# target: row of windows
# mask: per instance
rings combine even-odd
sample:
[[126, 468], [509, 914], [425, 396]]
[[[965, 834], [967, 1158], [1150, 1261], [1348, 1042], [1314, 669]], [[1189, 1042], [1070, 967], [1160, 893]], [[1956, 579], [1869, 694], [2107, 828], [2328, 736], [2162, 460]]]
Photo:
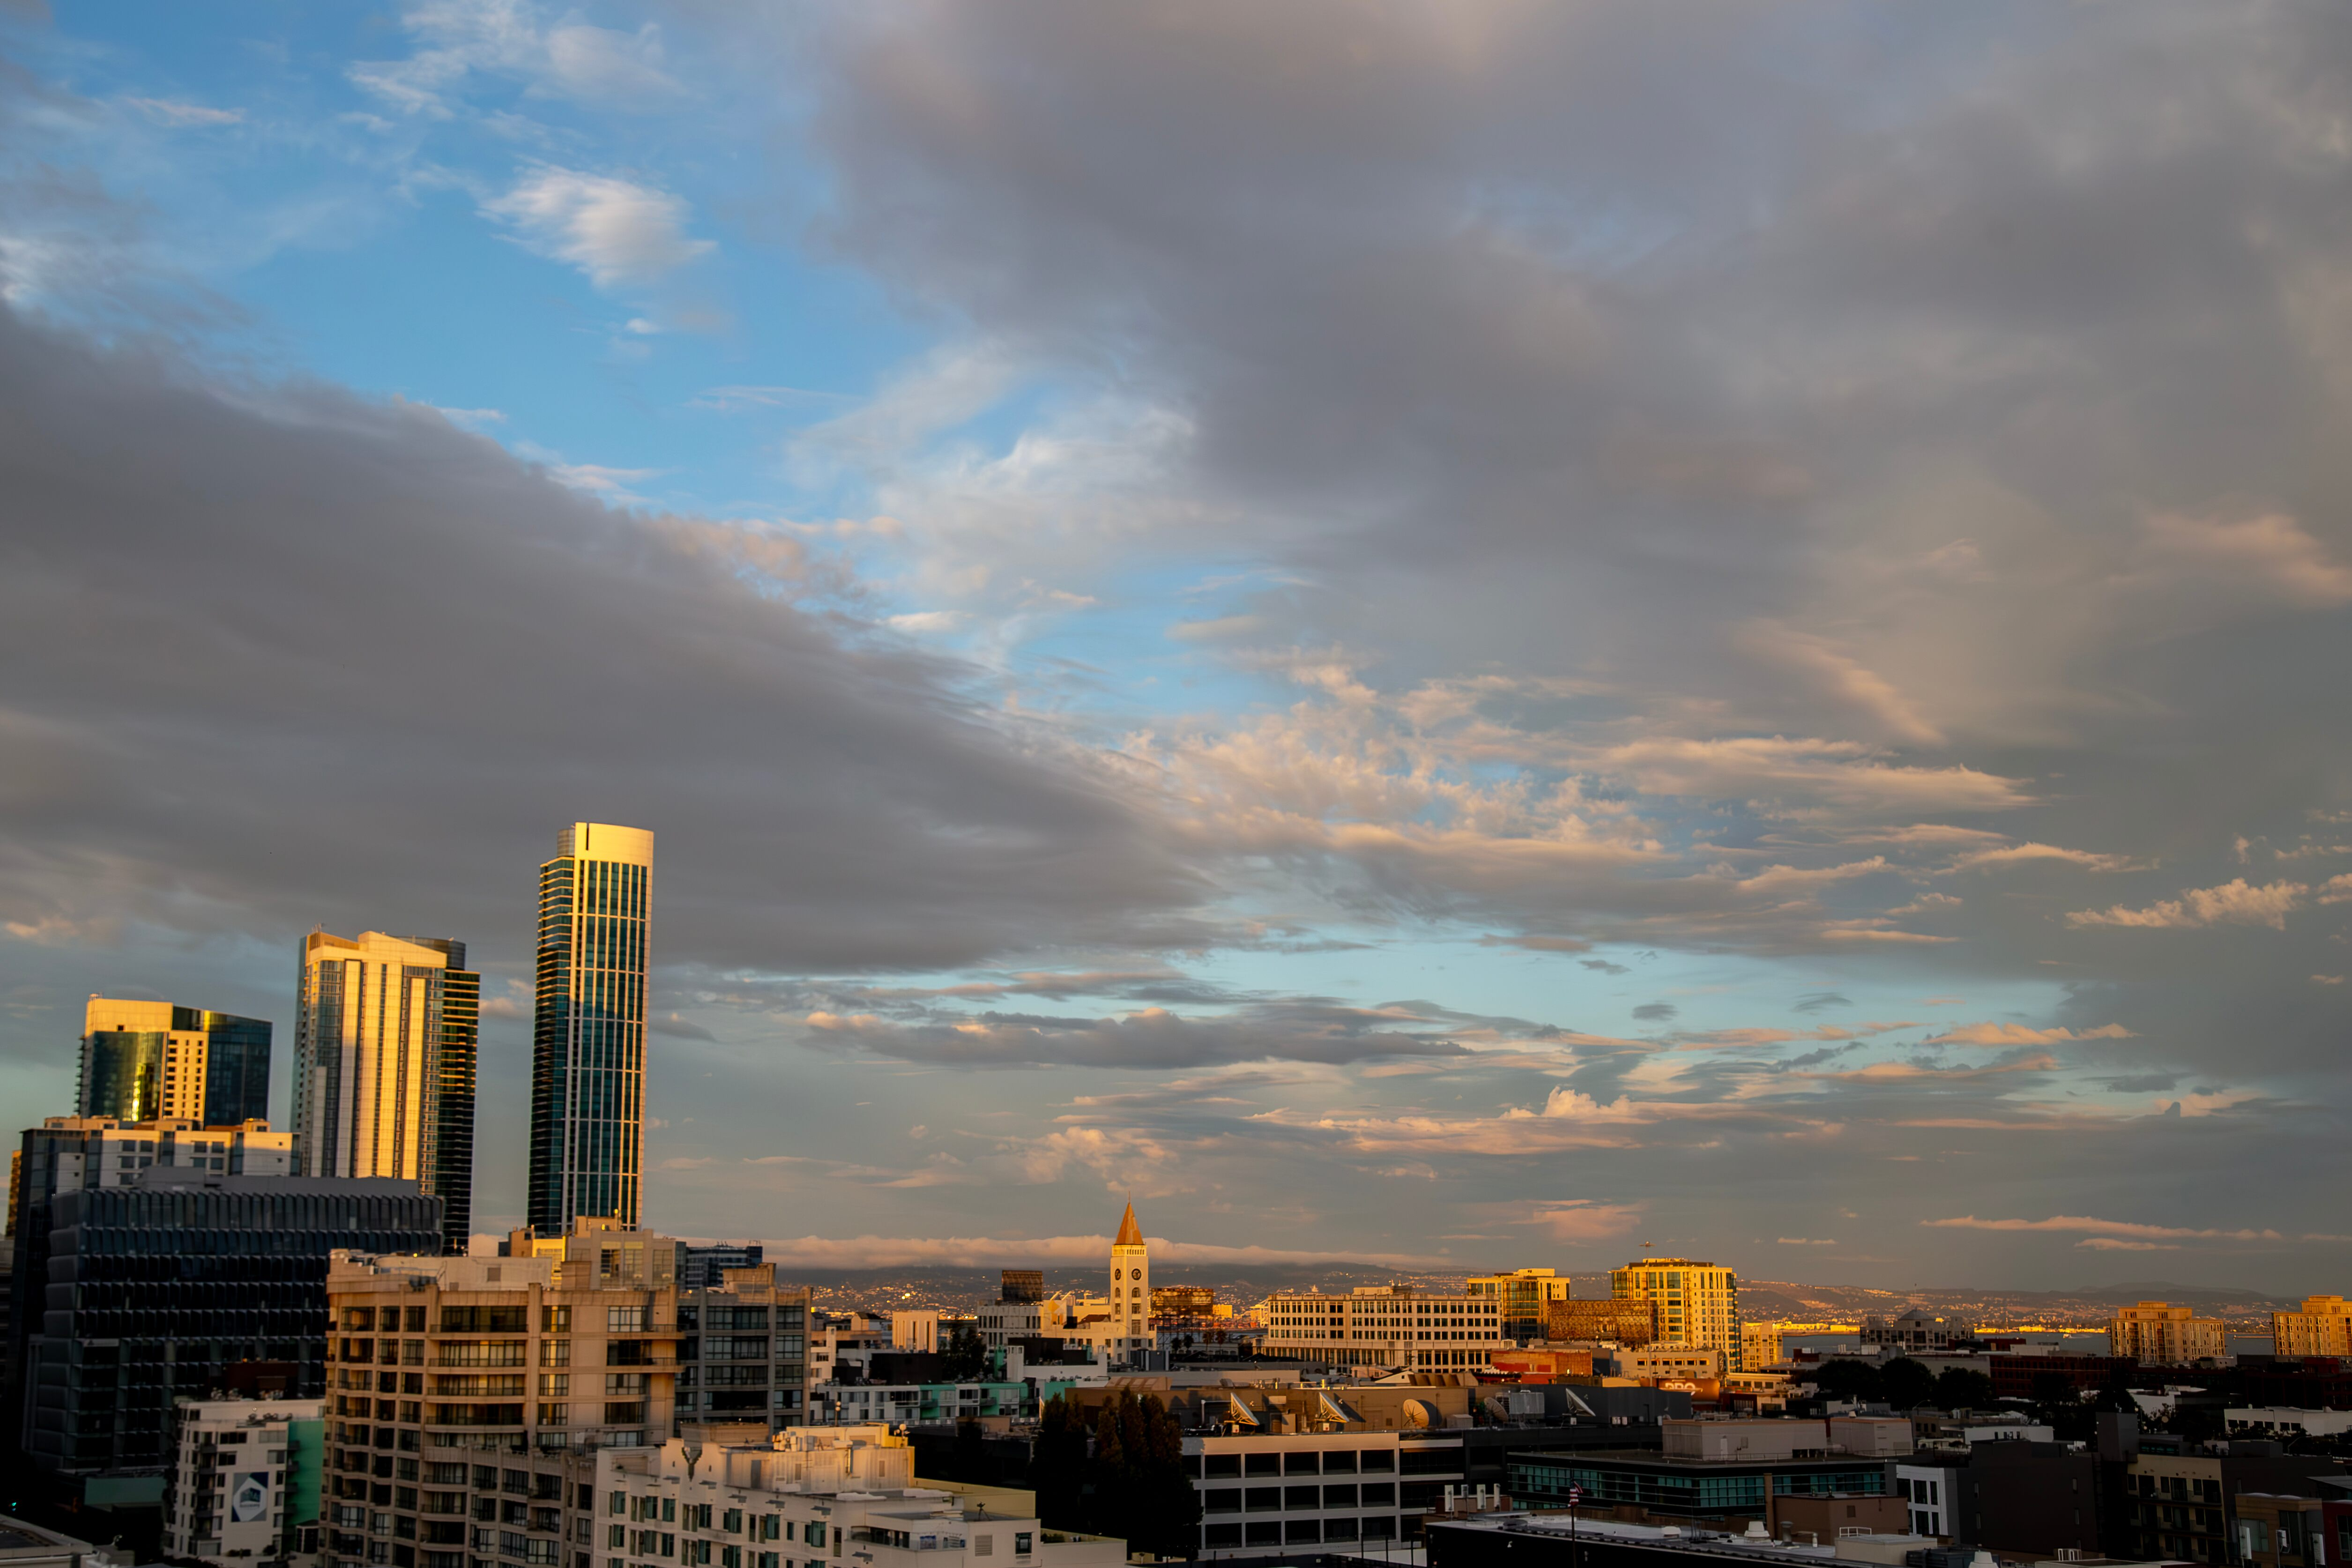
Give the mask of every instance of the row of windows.
[[1396, 1451], [1385, 1448], [1360, 1450], [1345, 1449], [1211, 1453], [1202, 1455], [1202, 1476], [1211, 1479], [1253, 1476], [1318, 1474], [1393, 1473], [1396, 1468]]
[[1387, 1515], [1360, 1519], [1297, 1520], [1240, 1523], [1207, 1523], [1202, 1526], [1203, 1549], [1317, 1544], [1392, 1539], [1396, 1521]]
[[1394, 1482], [1361, 1484], [1300, 1485], [1279, 1487], [1208, 1489], [1202, 1492], [1203, 1510], [1210, 1513], [1250, 1512], [1393, 1506], [1396, 1500]]

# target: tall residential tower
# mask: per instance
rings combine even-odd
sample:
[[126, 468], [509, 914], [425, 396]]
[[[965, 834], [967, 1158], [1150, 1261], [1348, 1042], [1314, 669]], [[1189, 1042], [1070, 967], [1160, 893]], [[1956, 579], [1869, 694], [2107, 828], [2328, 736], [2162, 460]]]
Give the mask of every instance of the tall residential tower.
[[293, 1120], [299, 1174], [314, 1176], [406, 1178], [417, 1181], [425, 1194], [443, 1198], [444, 1249], [462, 1254], [470, 1236], [470, 1194], [473, 1157], [472, 1115], [478, 1010], [479, 975], [466, 968], [466, 945], [440, 938], [398, 938], [373, 931], [350, 940], [320, 931], [304, 937], [299, 984]]
[[541, 868], [528, 1224], [542, 1235], [567, 1235], [580, 1218], [611, 1218], [634, 1228], [639, 1221], [647, 945], [654, 834], [633, 828], [580, 821], [560, 833], [557, 856]]

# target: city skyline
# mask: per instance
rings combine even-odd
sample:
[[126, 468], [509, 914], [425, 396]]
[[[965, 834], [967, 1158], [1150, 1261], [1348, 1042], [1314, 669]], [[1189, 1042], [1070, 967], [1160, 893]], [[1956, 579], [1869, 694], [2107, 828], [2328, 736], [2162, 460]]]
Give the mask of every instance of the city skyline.
[[[2352, 758], [2337, 674], [2352, 657], [2352, 390], [2341, 25], [2321, 8], [1759, 5], [1702, 21], [1652, 5], [1187, 5], [1181, 29], [1151, 6], [445, 2], [315, 14], [251, 2], [210, 9], [0, 6], [0, 1089], [25, 1125], [71, 1107], [88, 997], [192, 999], [295, 1033], [286, 956], [310, 932], [458, 932], [480, 977], [472, 1232], [610, 1209], [674, 1235], [764, 1239], [828, 1261], [1076, 1260], [1129, 1196], [1183, 1257], [1597, 1270], [1654, 1249], [1769, 1279], [2052, 1289], [2145, 1280], [2338, 1291], [2352, 1243], [2326, 1198], [2352, 1104]], [[564, 821], [637, 824], [662, 838], [661, 926], [647, 967], [561, 970], [624, 980], [612, 1019], [551, 1018], [532, 871]], [[297, 1051], [272, 1058], [272, 1120], [291, 1126]]]

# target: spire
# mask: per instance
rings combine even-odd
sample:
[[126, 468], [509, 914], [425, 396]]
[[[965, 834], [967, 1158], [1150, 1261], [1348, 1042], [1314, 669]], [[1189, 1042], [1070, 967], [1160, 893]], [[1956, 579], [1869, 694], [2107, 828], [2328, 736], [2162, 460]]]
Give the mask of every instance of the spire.
[[1114, 1246], [1144, 1246], [1144, 1239], [1136, 1222], [1131, 1202], [1127, 1205], [1121, 1224], [1114, 1242]]

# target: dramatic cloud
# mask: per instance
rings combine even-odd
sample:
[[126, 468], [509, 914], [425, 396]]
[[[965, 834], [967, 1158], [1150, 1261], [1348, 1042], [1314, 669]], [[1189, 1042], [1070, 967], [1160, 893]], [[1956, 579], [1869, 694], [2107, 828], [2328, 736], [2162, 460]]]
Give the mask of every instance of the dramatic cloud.
[[1959, 1044], [2003, 1047], [2046, 1045], [2071, 1041], [2133, 1038], [2135, 1031], [2115, 1023], [2078, 1031], [2065, 1027], [2036, 1029], [2021, 1025], [1987, 1023], [1963, 1026], [1928, 1037], [1929, 1044]]
[[1079, 752], [1000, 722], [964, 689], [971, 672], [884, 643], [859, 643], [792, 600], [817, 586], [797, 545], [751, 531], [608, 513], [430, 413], [308, 388], [212, 390], [176, 363], [130, 349], [104, 355], [0, 316], [0, 466], [14, 510], [0, 552], [0, 719], [11, 831], [0, 854], [0, 916], [37, 930], [104, 915], [196, 932], [243, 931], [286, 942], [315, 924], [439, 931], [470, 938], [494, 965], [520, 958], [515, 900], [573, 817], [650, 823], [660, 833], [665, 962], [798, 967], [947, 963], [1151, 925], [1191, 903], [1200, 884], [1158, 846], [1117, 783]]
[[2287, 914], [2300, 906], [2311, 890], [2305, 884], [2283, 881], [2256, 887], [2242, 878], [2214, 887], [2187, 890], [2180, 896], [2136, 909], [2118, 904], [2103, 911], [2075, 911], [2065, 915], [2068, 925], [2077, 926], [2110, 926], [2157, 929], [2188, 929], [2221, 925], [2252, 925], [2284, 929]]

